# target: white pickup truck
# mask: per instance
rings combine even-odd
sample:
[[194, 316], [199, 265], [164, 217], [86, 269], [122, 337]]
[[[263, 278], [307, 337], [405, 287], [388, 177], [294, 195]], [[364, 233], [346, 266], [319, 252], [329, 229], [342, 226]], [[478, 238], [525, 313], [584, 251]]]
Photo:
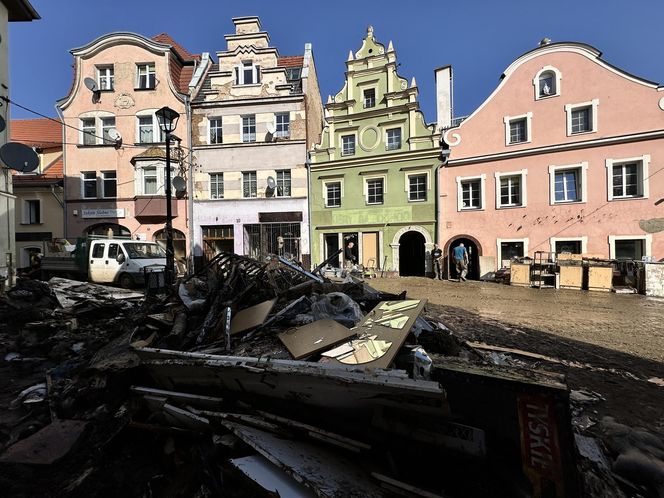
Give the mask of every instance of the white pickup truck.
[[53, 276], [59, 276], [73, 278], [80, 278], [97, 283], [116, 283], [127, 288], [144, 284], [146, 267], [157, 268], [166, 266], [166, 252], [158, 243], [136, 240], [111, 238], [105, 239], [78, 239], [76, 245], [49, 243], [45, 250], [41, 262], [42, 278], [47, 279]]

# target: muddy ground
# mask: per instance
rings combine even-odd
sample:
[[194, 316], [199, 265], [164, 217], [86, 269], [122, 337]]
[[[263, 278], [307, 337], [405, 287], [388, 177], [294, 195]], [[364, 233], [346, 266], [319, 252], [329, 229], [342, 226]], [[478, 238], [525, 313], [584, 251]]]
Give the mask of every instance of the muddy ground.
[[442, 281], [414, 277], [370, 280], [370, 285], [385, 292], [407, 291], [410, 298], [428, 298], [427, 316], [438, 319], [467, 340], [528, 351], [556, 358], [564, 362], [536, 361], [523, 357], [531, 366], [566, 374], [569, 388], [591, 390], [599, 393], [606, 399], [592, 406], [590, 417], [598, 421], [605, 415], [632, 427], [640, 426], [655, 432], [664, 432], [664, 364], [664, 300], [644, 296], [582, 291], [524, 288], [491, 283]]

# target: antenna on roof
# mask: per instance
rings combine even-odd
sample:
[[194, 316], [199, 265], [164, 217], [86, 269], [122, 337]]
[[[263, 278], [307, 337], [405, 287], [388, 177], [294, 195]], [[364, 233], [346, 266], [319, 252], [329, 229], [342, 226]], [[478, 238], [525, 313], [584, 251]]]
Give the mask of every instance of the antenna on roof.
[[24, 144], [13, 142], [9, 142], [0, 147], [0, 158], [8, 168], [21, 172], [33, 172], [39, 165], [39, 157], [33, 149]]

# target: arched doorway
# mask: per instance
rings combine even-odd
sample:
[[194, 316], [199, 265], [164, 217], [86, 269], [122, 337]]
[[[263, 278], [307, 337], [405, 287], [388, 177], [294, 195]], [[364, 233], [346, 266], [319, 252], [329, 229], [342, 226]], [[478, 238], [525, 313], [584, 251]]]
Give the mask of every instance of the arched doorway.
[[[186, 238], [183, 232], [172, 228], [173, 236], [174, 259], [177, 263], [184, 266], [186, 269]], [[164, 229], [154, 232], [154, 241], [161, 245], [165, 250], [166, 246], [166, 233]]]
[[86, 231], [87, 235], [95, 236], [116, 237], [128, 237], [132, 234], [129, 229], [121, 225], [113, 223], [100, 223], [102, 224], [91, 225]]
[[472, 280], [479, 280], [480, 276], [480, 271], [479, 258], [481, 254], [481, 247], [475, 239], [462, 236], [450, 241], [447, 245], [447, 250], [446, 252], [448, 264], [448, 274], [450, 279], [457, 279], [459, 278], [453, 256], [453, 249], [462, 243], [463, 243], [468, 253], [469, 261], [468, 269], [466, 278]]
[[408, 231], [401, 235], [399, 242], [399, 272], [400, 276], [425, 276], [425, 237], [420, 233], [416, 231]]

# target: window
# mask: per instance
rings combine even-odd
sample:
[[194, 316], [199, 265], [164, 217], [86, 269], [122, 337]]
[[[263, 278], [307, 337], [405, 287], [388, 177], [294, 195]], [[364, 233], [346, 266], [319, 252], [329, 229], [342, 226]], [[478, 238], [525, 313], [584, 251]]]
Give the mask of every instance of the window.
[[117, 257], [119, 249], [119, 244], [115, 243], [110, 243], [109, 245], [108, 254], [108, 258], [110, 258], [114, 259]]
[[111, 129], [115, 128], [115, 117], [102, 117], [101, 119], [102, 127], [102, 131], [103, 143], [108, 144], [115, 144], [115, 140], [110, 137], [109, 132]]
[[457, 189], [457, 211], [474, 210], [481, 210], [485, 208], [485, 188], [486, 174], [469, 177], [456, 177]]
[[384, 178], [370, 178], [365, 180], [365, 188], [366, 200], [367, 204], [383, 204], [384, 192]]
[[503, 118], [505, 129], [505, 141], [506, 145], [526, 143], [531, 141], [531, 130], [532, 112], [526, 113], [528, 114], [517, 116], [507, 116]]
[[560, 253], [581, 254], [584, 252], [583, 248], [584, 242], [581, 238], [579, 239], [552, 239], [552, 246], [553, 252], [560, 254]]
[[103, 66], [101, 67], [97, 67], [97, 72], [98, 88], [103, 91], [112, 91], [114, 88], [114, 66]]
[[591, 111], [591, 107], [583, 107], [585, 108], [576, 109], [572, 111], [571, 117], [572, 121], [571, 126], [571, 133], [582, 133], [592, 131], [591, 119], [592, 119]]
[[96, 145], [96, 133], [95, 118], [81, 118], [82, 140], [82, 145]]
[[615, 236], [609, 236], [609, 259], [619, 259], [642, 260], [644, 256], [647, 257], [652, 256], [652, 234], [648, 234], [641, 236], [637, 235]]
[[565, 105], [565, 110], [567, 118], [567, 135], [570, 136], [576, 134], [595, 132], [597, 131], [597, 117], [599, 100], [595, 99], [591, 101], [577, 104], [569, 104]]
[[222, 121], [221, 117], [209, 118], [209, 144], [222, 144], [223, 142]]
[[580, 200], [579, 181], [578, 174], [580, 172], [576, 169], [571, 170], [566, 170], [555, 172], [555, 202], [574, 202]]
[[375, 107], [376, 103], [376, 94], [375, 89], [371, 88], [372, 89], [368, 89], [364, 90], [363, 95], [363, 104], [364, 108], [370, 108]]
[[224, 199], [224, 184], [223, 173], [210, 173], [210, 199]]
[[473, 180], [468, 180], [461, 182], [462, 196], [462, 207], [465, 209], [482, 209], [481, 198], [481, 179], [475, 179]]
[[510, 122], [510, 144], [516, 143], [525, 142], [527, 141], [527, 132], [526, 128], [527, 126], [527, 122], [525, 118], [523, 119], [514, 120]]
[[243, 197], [248, 198], [252, 198], [257, 197], [257, 176], [256, 171], [252, 171], [248, 172], [242, 172], [243, 182]]
[[539, 82], [539, 97], [544, 97], [553, 95], [557, 94], [556, 85], [556, 77], [553, 71], [544, 71], [539, 77], [538, 84]]
[[107, 198], [113, 198], [117, 197], [117, 178], [116, 171], [103, 171], [102, 174], [102, 197]]
[[276, 170], [276, 176], [277, 188], [276, 195], [280, 197], [291, 197], [291, 170]]
[[345, 135], [341, 137], [342, 143], [342, 156], [353, 155], [355, 154], [355, 135]]
[[608, 191], [608, 200], [640, 198], [648, 198], [649, 194], [649, 183], [648, 174], [650, 159], [650, 155], [644, 155], [639, 157], [620, 159], [616, 160], [612, 159], [606, 159]]
[[142, 169], [142, 177], [143, 195], [157, 195], [157, 167], [147, 167]]
[[242, 116], [242, 142], [247, 143], [256, 141], [256, 126], [255, 115], [251, 115], [247, 116]]
[[97, 181], [96, 172], [81, 172], [82, 188], [82, 198], [97, 198]]
[[527, 170], [506, 173], [501, 173], [497, 172], [494, 174], [496, 179], [496, 208], [513, 207], [521, 207], [526, 206], [526, 180]]
[[94, 245], [92, 252], [92, 257], [95, 258], [102, 258], [104, 255], [105, 248], [105, 244], [103, 243], [99, 243]]
[[408, 201], [426, 201], [427, 197], [427, 174], [415, 174], [413, 175], [408, 175]]
[[260, 83], [260, 66], [254, 65], [252, 61], [243, 61], [241, 65], [240, 65], [235, 68], [235, 83], [238, 85], [247, 85], [256, 84]]
[[165, 135], [158, 123], [156, 116], [152, 114], [144, 115], [137, 116], [137, 122], [138, 134], [137, 138], [138, 143], [148, 143], [165, 142]]
[[498, 258], [499, 268], [510, 267], [511, 260], [514, 258], [520, 258], [526, 256], [528, 253], [528, 248], [529, 238], [523, 239], [497, 239]]
[[386, 132], [386, 150], [396, 150], [401, 148], [401, 128], [395, 128], [393, 129], [388, 129]]
[[24, 208], [25, 210], [23, 218], [23, 224], [41, 224], [41, 200], [26, 200], [24, 203]]
[[341, 181], [332, 181], [330, 182], [324, 182], [325, 204], [326, 207], [341, 207], [342, 185]]
[[290, 134], [290, 117], [289, 113], [282, 113], [280, 114], [276, 114], [275, 119], [276, 123], [276, 127], [275, 136], [281, 138], [288, 138]]
[[155, 66], [154, 64], [138, 64], [137, 67], [137, 89], [154, 89], [156, 85]]

